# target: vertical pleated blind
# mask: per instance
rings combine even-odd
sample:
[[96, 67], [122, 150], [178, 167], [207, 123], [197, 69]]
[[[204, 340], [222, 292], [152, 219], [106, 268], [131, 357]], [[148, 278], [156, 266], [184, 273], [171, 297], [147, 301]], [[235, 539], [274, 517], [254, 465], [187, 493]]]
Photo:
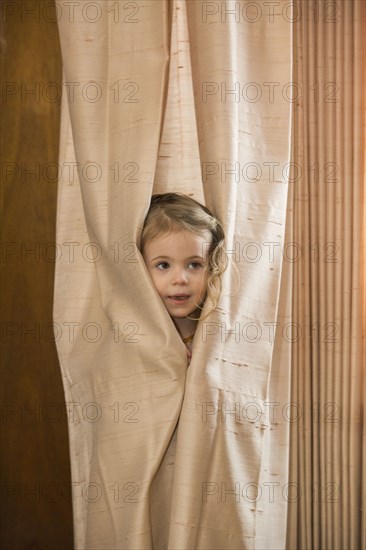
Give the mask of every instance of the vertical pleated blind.
[[365, 399], [365, 178], [365, 53], [366, 5], [364, 1], [352, 0], [341, 2], [303, 2], [294, 13], [293, 160], [294, 247], [293, 252], [293, 319], [297, 332], [292, 361], [292, 401], [297, 404], [297, 417], [291, 424], [290, 482], [294, 487], [289, 504], [287, 548], [347, 550], [365, 548], [365, 513], [362, 509], [365, 493], [365, 444], [363, 403]]

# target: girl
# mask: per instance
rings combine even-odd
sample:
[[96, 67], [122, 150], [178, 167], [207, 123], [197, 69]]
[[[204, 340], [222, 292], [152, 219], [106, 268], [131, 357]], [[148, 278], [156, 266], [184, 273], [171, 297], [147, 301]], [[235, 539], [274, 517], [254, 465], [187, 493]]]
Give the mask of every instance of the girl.
[[220, 223], [207, 208], [188, 196], [180, 193], [166, 193], [152, 196], [151, 204], [142, 231], [140, 248], [143, 257], [154, 284], [181, 337], [187, 348], [188, 366], [192, 355], [192, 342], [197, 325], [204, 302], [207, 296], [213, 306], [206, 316], [217, 306], [222, 287], [222, 277], [228, 262], [225, 250], [224, 232]]

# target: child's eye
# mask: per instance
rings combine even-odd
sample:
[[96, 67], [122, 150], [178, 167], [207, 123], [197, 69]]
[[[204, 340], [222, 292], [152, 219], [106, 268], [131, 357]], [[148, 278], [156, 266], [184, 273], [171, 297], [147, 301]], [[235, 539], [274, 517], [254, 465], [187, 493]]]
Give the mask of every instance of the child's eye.
[[192, 262], [189, 264], [188, 265], [193, 267], [193, 269], [198, 269], [204, 266], [202, 265], [204, 264], [197, 262]]
[[158, 262], [160, 263], [156, 264], [156, 268], [160, 269], [158, 270], [163, 270], [169, 268], [169, 264], [166, 262]]

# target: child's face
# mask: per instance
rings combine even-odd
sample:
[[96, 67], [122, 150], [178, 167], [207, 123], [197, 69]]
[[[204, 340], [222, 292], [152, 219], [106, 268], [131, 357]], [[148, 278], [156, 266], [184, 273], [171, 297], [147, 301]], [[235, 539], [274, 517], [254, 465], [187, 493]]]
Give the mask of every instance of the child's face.
[[206, 295], [208, 274], [207, 272], [208, 262], [207, 252], [211, 241], [211, 236], [208, 231], [204, 237], [185, 230], [160, 236], [146, 244], [143, 254], [144, 259], [155, 286], [171, 317], [181, 318], [191, 314], [196, 310], [198, 306], [202, 306]]

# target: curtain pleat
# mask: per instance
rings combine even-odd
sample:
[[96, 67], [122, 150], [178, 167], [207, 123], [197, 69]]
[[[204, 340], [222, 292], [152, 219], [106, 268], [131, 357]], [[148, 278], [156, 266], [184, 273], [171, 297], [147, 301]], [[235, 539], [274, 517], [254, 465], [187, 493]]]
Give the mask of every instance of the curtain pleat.
[[172, 21], [168, 92], [164, 116], [164, 120], [154, 180], [154, 193], [171, 192], [173, 180], [175, 191], [186, 193], [204, 204], [204, 199], [201, 178], [201, 172], [193, 91], [187, 16], [186, 0], [171, 0], [170, 5], [172, 12]]
[[[93, 22], [85, 2], [81, 3], [71, 19], [62, 1], [59, 6], [59, 25], [64, 68], [64, 87], [75, 93], [64, 94], [57, 223], [57, 239], [61, 247], [68, 243], [73, 255], [63, 254], [56, 266], [54, 317], [56, 324], [62, 331], [57, 343], [69, 416], [70, 455], [73, 487], [74, 535], [76, 548], [153, 548], [150, 512], [154, 507], [152, 481], [167, 452], [178, 417], [184, 390], [186, 350], [161, 303], [143, 263], [139, 261], [136, 243], [150, 201], [166, 101], [170, 47], [171, 13], [168, 2], [159, 1], [135, 8], [121, 3], [105, 2], [95, 3], [102, 17]], [[170, 504], [171, 481], [159, 498], [161, 505]], [[68, 166], [76, 168], [69, 177]], [[161, 530], [166, 533], [167, 527], [162, 521]], [[146, 291], [149, 298], [146, 308]]]
[[365, 39], [362, 30], [365, 26], [365, 2], [321, 3], [307, 7], [304, 2], [301, 16], [294, 24], [294, 79], [302, 95], [294, 104], [293, 145], [293, 161], [303, 175], [294, 186], [294, 237], [302, 254], [294, 266], [294, 282], [293, 319], [302, 329], [303, 337], [295, 346], [292, 365], [292, 396], [304, 413], [301, 421], [291, 425], [290, 480], [301, 488], [301, 497], [289, 506], [287, 548], [359, 549], [364, 546], [364, 514], [362, 506], [365, 490], [362, 447], [364, 448], [363, 422], [365, 347], [365, 317], [361, 309], [365, 299], [365, 266], [364, 243], [365, 189], [364, 154], [365, 132]]
[[[194, 405], [189, 399], [198, 392], [195, 388], [208, 386], [216, 404], [223, 409], [239, 405], [242, 409], [253, 400], [263, 413], [259, 424], [263, 437], [258, 438], [246, 421], [238, 427], [246, 448], [239, 451], [238, 442], [228, 437], [226, 445], [235, 447], [237, 455], [211, 461], [209, 456], [220, 455], [216, 443], [210, 434], [213, 430], [218, 441], [226, 439], [222, 430], [222, 420], [214, 419], [197, 432], [197, 441], [206, 442], [207, 458], [199, 457], [199, 445], [193, 446], [191, 471], [187, 476], [188, 430], [179, 435], [175, 469], [175, 484], [178, 490], [173, 499], [173, 514], [188, 522], [199, 516], [206, 529], [201, 529], [199, 545], [204, 548], [238, 547], [273, 548], [284, 545], [286, 508], [277, 493], [275, 503], [269, 497], [269, 487], [276, 484], [284, 485], [287, 478], [287, 456], [283, 451], [288, 443], [288, 424], [282, 422], [275, 426], [268, 423], [265, 404], [280, 397], [285, 404], [289, 399], [289, 368], [287, 344], [276, 331], [275, 347], [266, 331], [272, 320], [281, 321], [286, 309], [289, 286], [284, 285], [280, 297], [280, 287], [271, 276], [258, 285], [253, 277], [256, 267], [262, 272], [279, 270], [281, 284], [284, 279], [278, 255], [273, 263], [265, 253], [258, 267], [245, 258], [244, 248], [250, 241], [264, 250], [264, 243], [277, 242], [283, 245], [288, 187], [288, 183], [277, 178], [274, 184], [264, 171], [267, 162], [277, 162], [283, 168], [289, 157], [288, 145], [290, 108], [280, 97], [272, 105], [268, 98], [250, 102], [243, 93], [245, 84], [250, 82], [264, 90], [263, 82], [279, 80], [285, 84], [290, 78], [290, 52], [287, 47], [291, 40], [290, 26], [280, 19], [275, 26], [263, 19], [255, 26], [247, 25], [243, 28], [231, 14], [223, 24], [222, 15], [207, 24], [202, 15], [202, 3], [187, 1], [187, 9], [192, 75], [205, 202], [218, 215], [225, 225], [228, 250], [236, 263], [241, 279], [240, 289], [235, 291], [235, 277], [230, 279], [230, 293], [225, 292], [218, 312], [210, 318], [212, 326], [222, 327], [227, 334], [211, 342], [204, 361], [197, 346], [196, 357], [203, 365], [210, 355], [215, 362], [219, 357], [223, 365], [217, 370], [193, 370], [188, 372], [187, 389], [180, 419], [180, 425], [192, 425]], [[185, 507], [187, 514], [182, 516], [182, 495], [196, 493], [192, 483], [202, 475], [201, 485], [207, 482], [220, 489], [220, 499], [212, 499], [203, 506]], [[238, 340], [238, 330], [243, 332], [249, 323], [259, 326], [262, 333], [261, 341], [253, 345]], [[179, 541], [186, 548], [194, 547], [194, 537], [177, 540], [173, 529], [169, 541], [169, 547], [180, 548]], [[250, 181], [243, 174], [250, 163], [260, 166], [263, 175], [258, 179]], [[230, 538], [223, 537], [218, 524], [214, 526], [213, 519], [219, 515], [222, 523], [230, 525]], [[234, 490], [238, 493], [241, 511], [234, 507], [226, 493]], [[246, 377], [235, 365], [256, 367]], [[258, 495], [245, 498], [249, 487], [257, 489]], [[267, 341], [269, 355], [262, 356], [264, 341]], [[276, 300], [268, 302], [263, 297], [267, 293]], [[278, 302], [284, 303], [279, 314]], [[253, 57], [261, 61], [253, 65]]]

